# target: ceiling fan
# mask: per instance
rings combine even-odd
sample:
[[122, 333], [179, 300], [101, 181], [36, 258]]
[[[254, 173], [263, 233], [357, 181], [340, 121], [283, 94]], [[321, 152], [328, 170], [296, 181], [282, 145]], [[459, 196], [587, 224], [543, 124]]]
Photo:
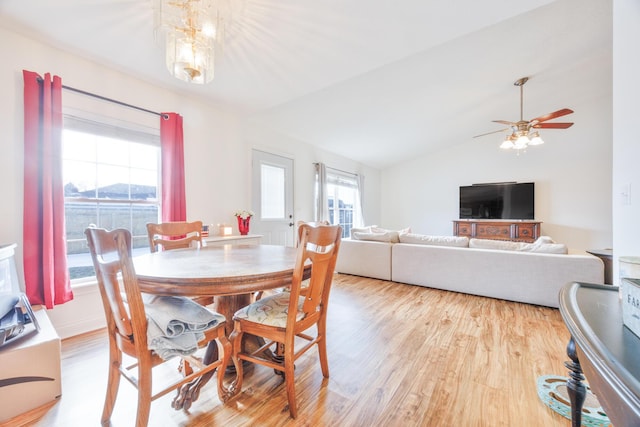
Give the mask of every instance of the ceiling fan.
[[513, 84], [520, 87], [520, 120], [516, 122], [512, 122], [503, 120], [493, 120], [493, 122], [503, 124], [510, 127], [474, 136], [475, 138], [495, 133], [503, 132], [511, 130], [511, 134], [508, 135], [500, 147], [504, 149], [515, 149], [520, 150], [525, 148], [530, 145], [539, 145], [544, 142], [536, 129], [567, 129], [574, 124], [570, 122], [563, 122], [547, 123], [547, 121], [573, 113], [572, 109], [564, 108], [556, 111], [533, 119], [528, 121], [523, 119], [523, 86], [528, 81], [529, 77], [522, 77]]

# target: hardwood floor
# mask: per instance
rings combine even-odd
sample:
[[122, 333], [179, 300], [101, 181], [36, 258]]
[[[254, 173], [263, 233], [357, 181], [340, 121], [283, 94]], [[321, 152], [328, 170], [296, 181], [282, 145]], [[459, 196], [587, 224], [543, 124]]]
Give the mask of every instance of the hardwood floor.
[[[217, 398], [215, 385], [209, 383], [188, 413], [171, 409], [172, 394], [152, 402], [150, 426], [371, 426], [568, 426], [571, 422], [545, 407], [536, 394], [536, 378], [544, 374], [565, 375], [565, 347], [569, 337], [558, 310], [346, 275], [336, 275], [329, 308], [328, 347], [331, 378], [323, 380], [315, 349], [308, 352], [296, 364], [296, 389], [300, 416], [290, 420], [283, 380], [270, 369], [258, 366], [247, 369], [242, 393], [224, 406]], [[106, 385], [107, 343], [105, 332], [99, 331], [63, 341], [62, 396], [58, 402], [13, 420], [11, 425], [54, 426], [99, 425]], [[135, 419], [136, 398], [133, 387], [122, 380], [111, 426], [131, 426]]]

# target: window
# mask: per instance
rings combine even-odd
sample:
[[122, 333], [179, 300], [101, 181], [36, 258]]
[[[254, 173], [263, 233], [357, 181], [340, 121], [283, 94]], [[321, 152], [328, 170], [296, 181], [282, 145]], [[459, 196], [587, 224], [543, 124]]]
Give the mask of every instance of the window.
[[85, 228], [92, 224], [105, 229], [125, 228], [131, 231], [134, 251], [148, 251], [146, 222], [158, 222], [160, 207], [159, 189], [160, 175], [160, 148], [158, 132], [148, 132], [110, 125], [65, 115], [63, 134], [63, 180], [65, 200], [65, 222], [67, 238], [68, 266], [72, 280], [95, 275], [84, 233]]
[[327, 168], [327, 194], [329, 214], [329, 222], [332, 224], [338, 224], [342, 226], [343, 237], [349, 237], [353, 225], [361, 223], [357, 219], [359, 215], [358, 209], [356, 208], [359, 197], [358, 183], [355, 175], [351, 175], [339, 172], [333, 169]]

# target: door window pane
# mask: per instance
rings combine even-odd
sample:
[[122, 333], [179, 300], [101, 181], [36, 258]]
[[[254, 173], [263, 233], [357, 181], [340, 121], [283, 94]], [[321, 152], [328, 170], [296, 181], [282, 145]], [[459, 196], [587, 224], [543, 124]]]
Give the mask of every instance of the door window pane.
[[277, 167], [263, 164], [261, 167], [261, 213], [262, 219], [283, 219], [285, 216], [285, 172], [284, 168]]

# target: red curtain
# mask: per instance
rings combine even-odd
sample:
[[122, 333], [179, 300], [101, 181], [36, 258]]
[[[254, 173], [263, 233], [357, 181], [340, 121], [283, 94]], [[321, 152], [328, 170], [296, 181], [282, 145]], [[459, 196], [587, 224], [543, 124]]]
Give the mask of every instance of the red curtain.
[[183, 118], [179, 114], [173, 113], [162, 113], [160, 120], [161, 153], [162, 165], [162, 197], [161, 201], [162, 209], [162, 222], [175, 221], [186, 221], [186, 201], [185, 188], [184, 165], [183, 122]]
[[62, 181], [62, 106], [61, 99], [62, 83], [60, 77], [47, 74], [42, 78], [36, 73], [24, 70], [24, 182], [23, 249], [25, 287], [27, 296], [31, 304], [43, 304], [49, 309], [73, 299], [66, 259], [66, 238], [64, 212], [64, 195]]

